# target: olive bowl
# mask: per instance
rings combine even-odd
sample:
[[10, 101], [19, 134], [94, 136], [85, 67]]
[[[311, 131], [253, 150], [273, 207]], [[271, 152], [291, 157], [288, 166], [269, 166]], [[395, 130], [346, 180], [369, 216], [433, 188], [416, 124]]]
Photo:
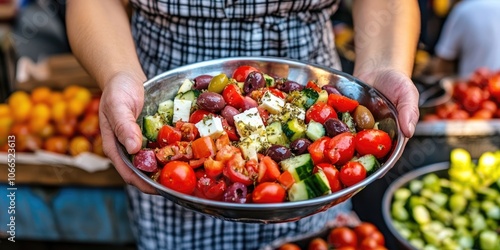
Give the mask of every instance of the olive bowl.
[[142, 112], [137, 120], [140, 125], [144, 116], [154, 114], [157, 110], [158, 104], [169, 99], [173, 99], [179, 87], [186, 78], [193, 79], [198, 76], [206, 74], [214, 76], [223, 73], [230, 76], [237, 67], [244, 65], [250, 65], [270, 75], [287, 78], [304, 85], [310, 80], [316, 80], [319, 86], [330, 84], [336, 87], [340, 93], [357, 101], [372, 111], [375, 120], [379, 122], [379, 128], [389, 133], [393, 141], [392, 147], [380, 168], [361, 182], [328, 195], [307, 200], [290, 202], [262, 204], [248, 203], [243, 204], [209, 200], [176, 192], [156, 182], [134, 166], [123, 145], [117, 142], [120, 155], [128, 167], [134, 171], [137, 175], [155, 188], [164, 197], [185, 208], [220, 219], [232, 221], [255, 223], [277, 223], [293, 221], [324, 211], [350, 198], [375, 180], [384, 176], [395, 164], [403, 152], [406, 139], [400, 130], [395, 106], [383, 95], [375, 89], [350, 75], [327, 67], [288, 59], [268, 57], [235, 57], [212, 60], [183, 66], [160, 74], [144, 82], [145, 100]]

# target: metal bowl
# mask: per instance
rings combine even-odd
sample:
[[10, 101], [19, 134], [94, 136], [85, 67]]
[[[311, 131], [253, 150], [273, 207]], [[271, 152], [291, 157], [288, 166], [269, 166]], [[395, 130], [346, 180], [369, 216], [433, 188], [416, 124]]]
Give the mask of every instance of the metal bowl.
[[145, 101], [143, 110], [137, 121], [142, 121], [143, 116], [155, 113], [159, 103], [165, 100], [173, 99], [182, 81], [187, 78], [191, 79], [203, 74], [216, 75], [222, 73], [229, 75], [238, 67], [244, 65], [250, 65], [259, 69], [263, 72], [290, 79], [303, 84], [310, 80], [317, 80], [319, 85], [332, 84], [344, 95], [357, 100], [371, 110], [380, 127], [390, 134], [393, 139], [393, 146], [384, 163], [380, 169], [359, 183], [329, 195], [303, 201], [268, 204], [242, 204], [214, 201], [183, 194], [172, 190], [154, 181], [145, 174], [133, 166], [129, 156], [123, 146], [119, 144], [119, 150], [123, 160], [137, 175], [156, 188], [159, 194], [181, 206], [210, 216], [226, 220], [257, 223], [276, 223], [297, 220], [328, 209], [348, 199], [372, 182], [386, 174], [394, 165], [401, 155], [404, 147], [404, 137], [400, 131], [395, 107], [378, 91], [347, 74], [333, 69], [317, 65], [309, 64], [293, 60], [267, 57], [238, 57], [212, 60], [180, 67], [161, 74], [149, 80], [144, 84], [145, 92]]
[[387, 226], [392, 235], [396, 238], [397, 242], [400, 244], [399, 248], [411, 250], [416, 250], [417, 248], [410, 244], [410, 242], [404, 238], [394, 226], [393, 221], [391, 214], [391, 208], [394, 192], [400, 188], [408, 185], [410, 181], [414, 180], [421, 179], [426, 175], [432, 173], [436, 174], [439, 178], [444, 178], [448, 177], [448, 171], [450, 164], [449, 162], [439, 162], [416, 169], [409, 172], [405, 174], [400, 177], [390, 185], [384, 194], [382, 202], [382, 213], [384, 222]]

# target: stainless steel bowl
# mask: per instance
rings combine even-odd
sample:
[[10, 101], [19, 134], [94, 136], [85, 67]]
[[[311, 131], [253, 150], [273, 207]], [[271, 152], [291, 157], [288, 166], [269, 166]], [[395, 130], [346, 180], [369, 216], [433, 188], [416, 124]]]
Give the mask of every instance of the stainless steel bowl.
[[318, 65], [308, 64], [294, 60], [266, 57], [238, 57], [212, 60], [180, 67], [161, 74], [149, 80], [144, 84], [145, 92], [145, 101], [143, 110], [137, 121], [142, 121], [143, 116], [155, 113], [159, 103], [168, 99], [173, 99], [182, 81], [188, 78], [192, 79], [203, 74], [216, 75], [222, 73], [229, 75], [238, 67], [244, 65], [251, 65], [264, 72], [291, 79], [299, 83], [306, 84], [308, 80], [317, 80], [319, 85], [332, 84], [344, 95], [357, 100], [371, 110], [376, 120], [380, 122], [379, 126], [391, 135], [393, 139], [393, 147], [382, 167], [363, 181], [330, 195], [303, 201], [272, 204], [241, 204], [213, 201], [179, 193], [155, 182], [142, 172], [133, 166], [129, 156], [122, 145], [118, 145], [121, 156], [125, 163], [138, 175], [156, 188], [160, 195], [186, 208], [214, 217], [226, 220], [257, 223], [276, 223], [297, 220], [328, 209], [348, 199], [372, 182], [386, 174], [394, 165], [401, 155], [404, 147], [404, 137], [400, 131], [395, 107], [381, 93], [351, 76], [339, 71]]

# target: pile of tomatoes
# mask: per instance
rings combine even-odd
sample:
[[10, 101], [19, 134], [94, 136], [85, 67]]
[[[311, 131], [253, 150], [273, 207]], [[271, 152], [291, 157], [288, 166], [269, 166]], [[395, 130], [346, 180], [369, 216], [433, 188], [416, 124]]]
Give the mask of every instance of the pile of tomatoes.
[[98, 115], [100, 96], [92, 93], [89, 89], [75, 85], [71, 85], [61, 90], [53, 90], [44, 86], [34, 88], [30, 93], [23, 91], [16, 91], [11, 94], [5, 103], [0, 104], [0, 151], [8, 151], [7, 136], [15, 136], [15, 146], [16, 152], [32, 152], [39, 149], [61, 154], [77, 155], [83, 152], [91, 152], [103, 156], [102, 143], [99, 126]]
[[436, 107], [435, 112], [426, 114], [421, 118], [425, 121], [429, 121], [445, 119], [454, 120], [481, 119], [487, 119], [500, 118], [500, 109], [498, 109], [500, 102], [500, 71], [494, 72], [484, 68], [479, 68], [467, 79], [458, 81], [454, 83], [452, 99], [449, 101]]
[[383, 235], [374, 224], [367, 222], [362, 222], [353, 228], [344, 226], [331, 229], [325, 237], [316, 236], [311, 238], [310, 242], [307, 242], [305, 248], [301, 248], [298, 243], [286, 243], [279, 247], [278, 250], [327, 250], [331, 249], [340, 250], [388, 250], [385, 246], [385, 239]]

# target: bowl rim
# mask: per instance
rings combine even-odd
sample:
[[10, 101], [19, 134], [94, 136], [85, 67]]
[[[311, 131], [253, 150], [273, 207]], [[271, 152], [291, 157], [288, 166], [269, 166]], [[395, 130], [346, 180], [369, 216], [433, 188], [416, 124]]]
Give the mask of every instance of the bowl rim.
[[265, 56], [259, 57], [251, 56], [249, 57], [229, 57], [210, 60], [185, 65], [159, 74], [148, 80], [144, 84], [145, 87], [167, 76], [172, 75], [188, 70], [210, 65], [227, 63], [229, 61], [248, 61], [282, 63], [289, 65], [318, 68], [330, 73], [338, 75], [363, 86], [368, 87], [370, 91], [374, 91], [378, 97], [382, 99], [394, 115], [396, 126], [398, 132], [395, 138], [392, 153], [378, 170], [360, 182], [328, 195], [321, 196], [311, 199], [300, 201], [276, 203], [235, 203], [210, 200], [197, 197], [193, 195], [184, 194], [168, 188], [154, 181], [138, 169], [134, 167], [126, 151], [119, 141], [115, 137], [115, 144], [122, 149], [118, 150], [123, 162], [138, 176], [156, 189], [175, 197], [204, 206], [235, 210], [263, 210], [292, 208], [321, 205], [327, 204], [346, 196], [358, 192], [372, 182], [382, 177], [394, 166], [401, 156], [408, 138], [404, 137], [397, 119], [398, 113], [394, 104], [384, 95], [372, 86], [365, 83], [351, 75], [341, 71], [331, 68], [313, 63], [302, 62], [294, 59]]
[[405, 239], [403, 237], [394, 226], [392, 222], [393, 221], [390, 210], [390, 207], [392, 203], [392, 199], [394, 194], [397, 189], [406, 185], [412, 180], [418, 179], [422, 177], [427, 174], [434, 173], [440, 171], [448, 170], [450, 166], [450, 161], [443, 161], [419, 167], [404, 174], [399, 177], [393, 182], [389, 186], [384, 193], [382, 200], [382, 214], [384, 222], [387, 227], [393, 236], [402, 244], [407, 248], [411, 250], [416, 250], [416, 248], [412, 245]]

